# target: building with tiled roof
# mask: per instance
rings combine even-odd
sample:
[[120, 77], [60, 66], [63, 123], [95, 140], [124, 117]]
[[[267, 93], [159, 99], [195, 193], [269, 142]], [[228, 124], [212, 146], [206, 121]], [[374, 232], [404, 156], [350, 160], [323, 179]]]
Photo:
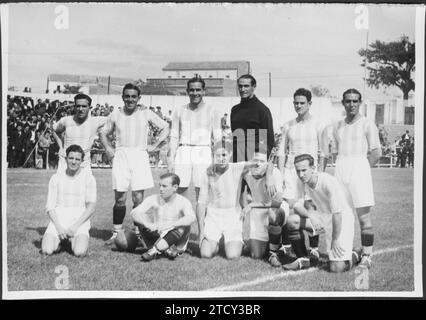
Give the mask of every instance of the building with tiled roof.
[[250, 73], [250, 63], [247, 61], [198, 61], [194, 62], [170, 62], [162, 69], [165, 76], [164, 78], [148, 78], [145, 86], [141, 90], [146, 93], [153, 92], [163, 92], [163, 94], [182, 95], [186, 95], [186, 86], [188, 79], [197, 76], [203, 78], [206, 84], [206, 95], [211, 96], [238, 96], [237, 85], [236, 81], [241, 75]]
[[63, 92], [68, 87], [79, 87], [80, 92], [88, 94], [108, 94], [108, 81], [109, 83], [109, 94], [115, 94], [120, 93], [123, 86], [127, 83], [136, 81], [134, 79], [117, 77], [85, 75], [56, 74], [49, 74], [47, 81], [47, 88], [49, 93], [58, 93]]

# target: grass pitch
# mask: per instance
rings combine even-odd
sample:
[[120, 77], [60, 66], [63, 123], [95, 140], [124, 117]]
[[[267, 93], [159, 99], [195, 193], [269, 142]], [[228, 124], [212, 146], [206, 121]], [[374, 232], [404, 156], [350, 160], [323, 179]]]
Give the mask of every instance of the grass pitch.
[[[271, 267], [264, 261], [243, 257], [229, 262], [221, 256], [208, 260], [200, 259], [195, 242], [191, 242], [189, 247], [193, 250], [193, 255], [186, 253], [172, 261], [162, 258], [146, 263], [140, 261], [140, 251], [135, 253], [118, 252], [104, 245], [104, 241], [110, 237], [112, 224], [113, 191], [111, 189], [111, 171], [107, 169], [93, 169], [98, 188], [98, 200], [95, 214], [90, 221], [92, 225], [88, 257], [77, 258], [64, 251], [49, 257], [40, 254], [41, 239], [49, 220], [44, 211], [46, 201], [48, 181], [54, 171], [23, 169], [7, 169], [7, 253], [8, 291], [35, 290], [55, 290], [58, 274], [54, 270], [59, 266], [66, 266], [69, 271], [69, 290], [177, 291], [221, 290], [242, 291], [357, 291], [356, 280], [358, 274], [356, 270], [338, 275], [315, 269], [291, 273]], [[414, 291], [413, 239], [414, 228], [413, 215], [413, 169], [383, 168], [373, 170], [376, 205], [372, 211], [375, 230], [375, 249], [378, 253], [373, 259], [374, 264], [368, 275], [368, 286], [362, 290], [375, 291]], [[357, 221], [354, 246], [360, 247], [359, 226]], [[129, 215], [131, 204], [129, 199], [125, 225], [131, 226]], [[164, 171], [154, 170], [155, 180]], [[146, 196], [156, 191], [157, 187], [146, 192]]]

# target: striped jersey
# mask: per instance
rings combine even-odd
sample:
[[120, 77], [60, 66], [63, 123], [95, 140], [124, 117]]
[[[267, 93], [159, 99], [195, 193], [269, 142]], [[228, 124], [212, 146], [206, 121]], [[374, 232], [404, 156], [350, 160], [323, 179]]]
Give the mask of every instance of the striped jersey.
[[49, 183], [46, 210], [49, 211], [59, 207], [64, 208], [72, 207], [85, 208], [87, 202], [96, 203], [96, 181], [93, 175], [86, 170], [80, 170], [80, 172], [74, 176], [68, 176], [65, 172], [55, 173], [50, 179]]
[[377, 126], [370, 120], [363, 116], [360, 116], [354, 123], [348, 124], [345, 120], [341, 120], [334, 124], [332, 128], [333, 138], [335, 142], [338, 155], [341, 156], [360, 156], [367, 157], [367, 152], [380, 147], [380, 143]]
[[282, 131], [282, 136], [279, 148], [278, 155], [283, 156], [287, 153], [288, 155], [286, 163], [286, 168], [294, 168], [294, 162], [293, 164], [294, 157], [300, 154], [309, 154], [313, 156], [316, 162], [319, 154], [324, 154], [324, 148], [322, 138], [323, 127], [319, 121], [312, 117], [308, 118], [310, 119], [298, 121], [294, 119], [284, 124]]
[[71, 145], [75, 144], [81, 146], [85, 154], [84, 159], [86, 161], [90, 161], [90, 151], [94, 141], [98, 134], [99, 129], [108, 121], [108, 117], [88, 117], [84, 122], [80, 124], [75, 121], [72, 116], [65, 116], [67, 117], [62, 117], [59, 121], [55, 123], [53, 127], [54, 131], [61, 132], [65, 132], [64, 137], [64, 149], [60, 151], [60, 156], [64, 157], [66, 156], [65, 152], [67, 148]]
[[240, 207], [239, 202], [241, 187], [242, 177], [246, 163], [244, 162], [240, 162], [236, 163], [229, 163], [229, 167], [223, 174], [219, 175], [210, 176], [206, 173], [202, 176], [200, 190], [199, 198], [198, 202], [213, 208], [223, 208], [221, 209]]
[[176, 109], [173, 114], [172, 118], [171, 137], [178, 139], [179, 143], [197, 145], [205, 145], [210, 146], [212, 133], [215, 141], [220, 140], [222, 132], [221, 127], [221, 121], [218, 113], [215, 108], [203, 102], [195, 109], [191, 110], [188, 103]]
[[133, 113], [129, 115], [124, 112], [124, 107], [120, 107], [114, 110], [103, 130], [106, 134], [113, 132], [115, 129], [116, 141], [116, 148], [135, 148], [145, 150], [147, 146], [147, 141], [149, 126], [149, 122], [161, 130], [167, 127], [168, 129], [168, 123], [160, 118], [159, 116], [147, 108], [137, 107]]

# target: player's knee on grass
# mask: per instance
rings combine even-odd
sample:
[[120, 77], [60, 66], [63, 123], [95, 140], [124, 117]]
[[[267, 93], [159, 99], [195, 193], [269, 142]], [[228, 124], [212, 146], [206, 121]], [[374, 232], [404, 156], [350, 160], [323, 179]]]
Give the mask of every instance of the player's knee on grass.
[[243, 243], [238, 241], [231, 241], [226, 243], [225, 244], [225, 252], [226, 258], [230, 260], [239, 258], [241, 255], [242, 251], [242, 247]]
[[334, 273], [340, 273], [344, 272], [348, 270], [348, 262], [346, 261], [329, 261], [329, 272]]
[[200, 252], [201, 258], [205, 258], [209, 259], [214, 257], [217, 254], [218, 250], [218, 243], [212, 241], [206, 240], [208, 239], [203, 239], [203, 240], [200, 247]]
[[56, 252], [59, 247], [60, 242], [59, 239], [58, 239], [52, 235], [48, 234], [46, 234], [43, 236], [41, 248], [43, 254], [47, 255], [51, 255]]
[[77, 235], [72, 241], [72, 248], [73, 254], [77, 257], [82, 257], [86, 255], [88, 250], [88, 246], [89, 238], [85, 235]]
[[300, 228], [300, 224], [301, 220], [299, 215], [295, 214], [289, 216], [286, 225], [283, 227], [287, 228], [288, 231], [299, 230]]
[[249, 241], [250, 254], [251, 258], [256, 259], [263, 259], [267, 250], [268, 242], [251, 239]]

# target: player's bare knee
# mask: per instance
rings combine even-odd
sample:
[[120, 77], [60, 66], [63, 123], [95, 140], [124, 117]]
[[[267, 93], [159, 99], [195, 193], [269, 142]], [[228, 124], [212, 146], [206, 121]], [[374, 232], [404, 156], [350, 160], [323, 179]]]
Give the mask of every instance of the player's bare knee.
[[132, 201], [135, 207], [142, 203], [144, 196], [144, 192], [142, 191], [133, 191], [132, 194]]
[[212, 250], [208, 249], [202, 247], [200, 251], [201, 258], [208, 259], [210, 259], [214, 257], [214, 254]]
[[263, 258], [265, 253], [263, 252], [255, 251], [251, 251], [250, 254], [252, 259], [261, 259]]
[[241, 252], [234, 251], [236, 252], [226, 252], [226, 258], [229, 260], [233, 260], [239, 258], [241, 256]]
[[289, 231], [298, 230], [300, 229], [300, 218], [297, 214], [289, 216], [287, 222], [285, 226]]
[[50, 256], [51, 254], [52, 256], [55, 251], [53, 247], [54, 246], [42, 246], [41, 253], [42, 251], [42, 254]]
[[82, 257], [86, 256], [87, 252], [87, 248], [75, 248], [73, 251], [74, 256], [78, 257]]
[[334, 273], [341, 273], [347, 271], [347, 265], [346, 261], [330, 261], [329, 264], [329, 272]]

